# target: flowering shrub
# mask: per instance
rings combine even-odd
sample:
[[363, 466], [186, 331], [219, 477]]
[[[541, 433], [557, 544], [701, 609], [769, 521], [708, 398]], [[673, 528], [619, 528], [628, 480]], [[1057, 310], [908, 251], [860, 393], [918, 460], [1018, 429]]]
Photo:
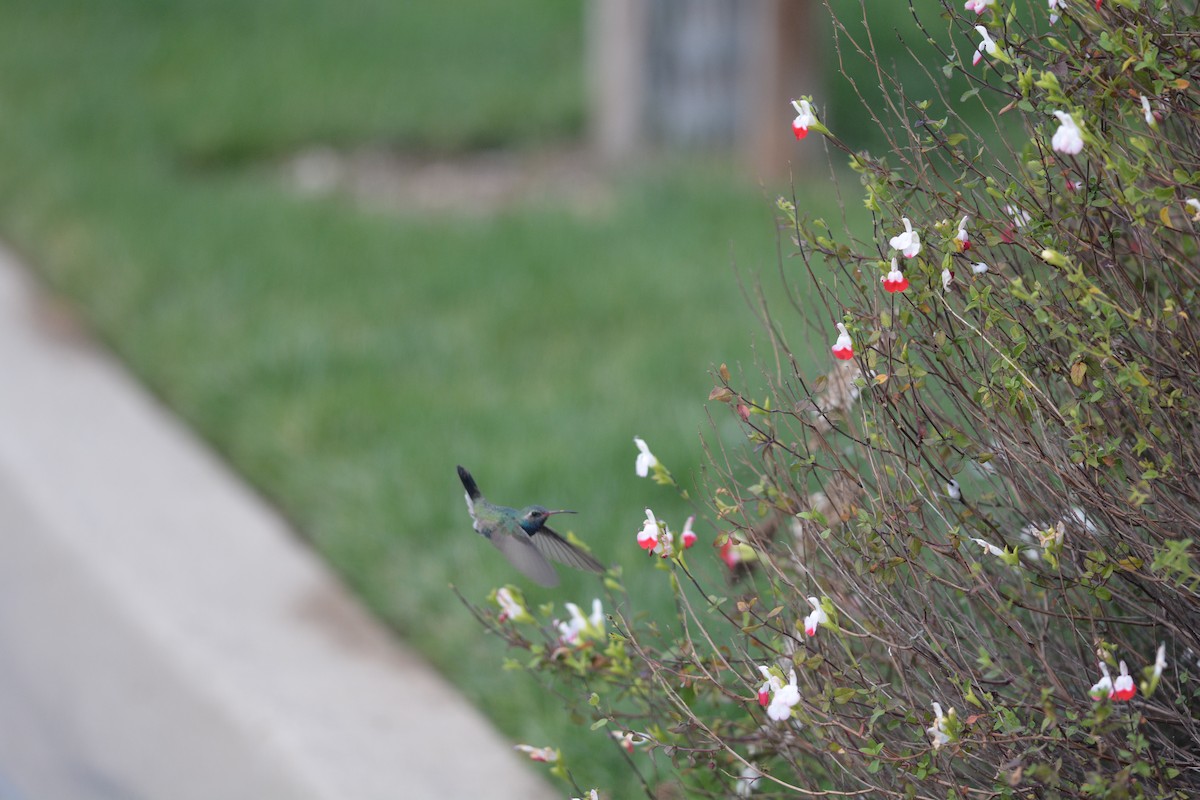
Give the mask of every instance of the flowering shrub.
[[[1090, 798], [1192, 798], [1200, 795], [1200, 575], [1193, 551], [1200, 514], [1200, 326], [1191, 316], [1200, 281], [1200, 26], [1194, 3], [1181, 0], [1044, 0], [947, 3], [940, 16], [918, 22], [943, 55], [940, 95], [909, 98], [889, 67], [878, 70], [890, 98], [888, 157], [852, 151], [809, 100], [795, 108], [803, 128], [850, 161], [875, 224], [872, 238], [836, 234], [823, 220], [802, 218], [786, 198], [778, 203], [795, 255], [785, 266], [791, 281], [829, 314], [821, 319], [773, 316], [767, 321], [779, 355], [764, 397], [738, 386], [722, 365], [710, 401], [727, 405], [748, 443], [714, 448], [697, 525], [712, 547], [673, 548], [653, 515], [630, 544], [664, 556], [635, 562], [674, 589], [679, 618], [668, 622], [642, 618], [620, 572], [606, 576], [608, 625], [587, 622], [577, 643], [563, 641], [547, 608], [525, 621], [481, 610], [485, 623], [529, 656], [521, 666], [562, 679], [610, 743], [641, 742], [626, 758], [651, 797]], [[792, 356], [794, 335], [806, 328], [820, 365], [815, 376]], [[872, 55], [869, 41], [835, 21], [839, 49]], [[959, 113], [979, 105], [994, 130], [980, 131]], [[654, 464], [661, 486], [676, 486], [663, 466]], [[629, 531], [643, 512], [629, 508]]]

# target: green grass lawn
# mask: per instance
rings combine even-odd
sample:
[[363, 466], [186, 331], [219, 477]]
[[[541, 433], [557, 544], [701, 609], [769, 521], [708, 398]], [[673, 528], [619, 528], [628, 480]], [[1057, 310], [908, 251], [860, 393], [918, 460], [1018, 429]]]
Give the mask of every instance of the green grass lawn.
[[[570, 525], [604, 561], [625, 565], [628, 585], [652, 606], [666, 602], [664, 579], [641, 560], [633, 539], [648, 503], [678, 526], [687, 510], [675, 496], [633, 475], [633, 435], [640, 434], [688, 484], [701, 464], [710, 369], [723, 361], [756, 372], [754, 344], [767, 348], [734, 274], [775, 284], [777, 268], [773, 199], [709, 159], [678, 160], [615, 177], [611, 211], [587, 216], [530, 205], [479, 217], [368, 214], [339, 199], [300, 199], [252, 166], [310, 144], [377, 144], [443, 153], [500, 145], [530, 147], [578, 135], [582, 123], [581, 6], [541, 0], [467, 4], [256, 0], [128, 0], [116, 3], [6, 1], [0, 4], [0, 233], [40, 269], [48, 282], [77, 303], [97, 334], [297, 525], [370, 606], [486, 710], [513, 740], [565, 745], [581, 782], [631, 797], [634, 789], [603, 733], [574, 726], [528, 677], [498, 671], [504, 648], [485, 636], [448, 588], [452, 583], [477, 602], [498, 584], [523, 581], [470, 529], [453, 466], [467, 464], [492, 500], [519, 505], [532, 501], [579, 510]], [[570, 574], [558, 590], [528, 589], [530, 600], [586, 603], [598, 592], [595, 578]], [[836, 218], [826, 185], [800, 195], [801, 205]], [[796, 342], [830, 324], [816, 319], [788, 332]], [[725, 407], [712, 409], [724, 436], [738, 441]], [[812, 356], [822, 365], [826, 341], [818, 339]]]

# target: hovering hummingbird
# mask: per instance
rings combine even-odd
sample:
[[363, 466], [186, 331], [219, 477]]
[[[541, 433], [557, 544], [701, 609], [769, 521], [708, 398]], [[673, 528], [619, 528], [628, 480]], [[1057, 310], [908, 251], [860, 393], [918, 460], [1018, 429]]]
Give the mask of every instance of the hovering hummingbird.
[[554, 514], [576, 512], [561, 510], [551, 510], [539, 505], [531, 505], [519, 510], [494, 504], [484, 498], [471, 474], [461, 466], [456, 469], [466, 491], [466, 503], [473, 520], [474, 530], [486, 538], [501, 551], [512, 565], [525, 575], [539, 584], [548, 587], [556, 586], [559, 581], [557, 573], [547, 558], [569, 566], [598, 573], [604, 573], [606, 568], [594, 558], [576, 547], [546, 526], [547, 519]]

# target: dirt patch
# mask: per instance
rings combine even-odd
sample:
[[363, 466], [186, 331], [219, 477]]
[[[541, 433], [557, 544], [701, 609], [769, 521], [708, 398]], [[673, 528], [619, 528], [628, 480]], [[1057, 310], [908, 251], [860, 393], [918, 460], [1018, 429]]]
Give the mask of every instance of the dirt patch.
[[598, 161], [582, 147], [565, 147], [527, 152], [491, 151], [455, 156], [424, 156], [377, 148], [362, 148], [346, 151], [317, 146], [300, 152], [285, 160], [282, 167], [285, 182], [298, 193], [311, 196], [343, 195], [365, 209], [394, 213], [440, 213], [475, 216], [487, 216], [517, 208], [556, 208], [587, 216], [604, 215], [611, 205], [612, 187]]

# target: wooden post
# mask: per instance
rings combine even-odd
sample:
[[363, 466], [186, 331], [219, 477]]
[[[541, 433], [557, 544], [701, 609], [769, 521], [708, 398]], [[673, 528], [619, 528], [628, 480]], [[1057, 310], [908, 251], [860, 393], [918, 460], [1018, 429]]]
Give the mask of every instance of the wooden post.
[[602, 158], [612, 161], [626, 158], [637, 152], [645, 143], [647, 71], [646, 56], [649, 45], [646, 2], [642, 0], [592, 0], [588, 5], [586, 21], [586, 68], [589, 86], [590, 133], [593, 146]]
[[819, 104], [821, 92], [817, 82], [816, 0], [591, 0], [587, 17], [588, 65], [592, 140], [597, 151], [608, 160], [624, 159], [652, 145], [662, 148], [723, 148], [736, 154], [755, 178], [770, 182], [787, 178], [789, 165], [802, 160], [813, 148], [797, 147], [790, 133], [790, 99], [811, 93]]
[[755, 178], [765, 181], [787, 179], [789, 166], [798, 172], [813, 162], [820, 143], [807, 142], [798, 145], [791, 131], [790, 121], [795, 115], [789, 101], [810, 94], [819, 108], [822, 104], [823, 94], [819, 73], [819, 4], [810, 0], [752, 0], [758, 11], [754, 18], [755, 28], [750, 34], [755, 44], [747, 46], [747, 63], [742, 71], [743, 91], [750, 100], [747, 105], [751, 111], [742, 118], [745, 125], [739, 136], [739, 155]]

